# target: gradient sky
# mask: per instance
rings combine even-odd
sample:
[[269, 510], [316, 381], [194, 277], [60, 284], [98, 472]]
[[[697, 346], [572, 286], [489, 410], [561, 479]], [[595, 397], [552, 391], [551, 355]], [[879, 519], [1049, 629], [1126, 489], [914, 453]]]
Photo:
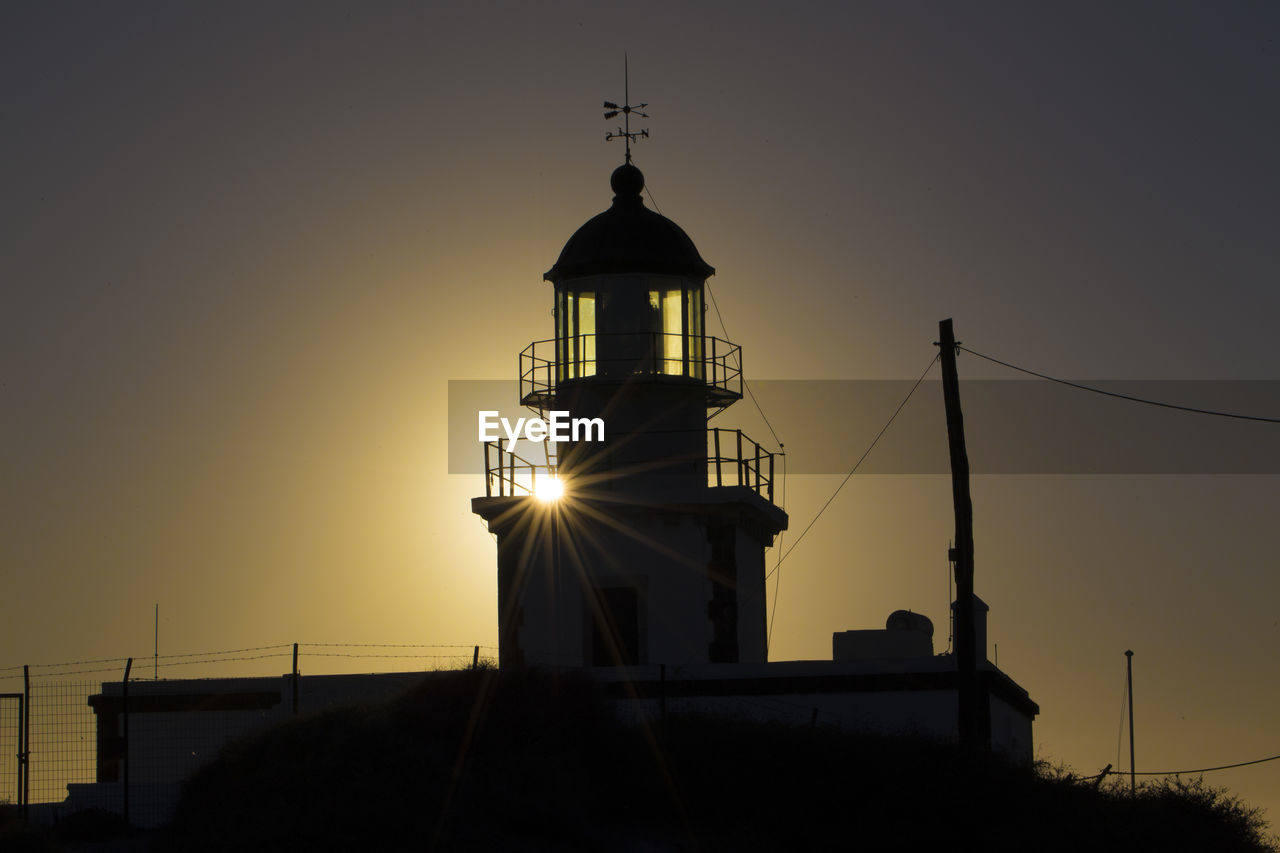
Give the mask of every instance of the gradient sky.
[[[518, 351], [552, 333], [550, 285], [540, 281], [572, 231], [609, 204], [608, 174], [623, 157], [598, 104], [622, 98], [622, 51], [630, 51], [633, 100], [650, 102], [649, 138], [635, 149], [654, 201], [689, 233], [717, 274], [711, 281], [730, 339], [742, 346], [749, 379], [911, 379], [931, 360], [938, 320], [950, 316], [967, 346], [1069, 379], [1280, 379], [1274, 339], [1280, 276], [1280, 7], [1273, 3], [556, 3], [7, 3], [0, 6], [0, 171], [0, 422], [2, 455], [0, 665], [150, 654], [154, 603], [161, 604], [161, 652], [193, 652], [285, 642], [496, 643], [495, 543], [468, 509], [482, 478], [446, 474], [447, 380], [515, 378]], [[1041, 704], [1036, 755], [1092, 773], [1116, 759], [1125, 648], [1134, 649], [1139, 769], [1192, 769], [1280, 753], [1280, 577], [1274, 533], [1280, 476], [986, 476], [974, 478], [977, 591], [992, 607], [989, 633], [1002, 665]], [[772, 658], [829, 658], [831, 631], [879, 626], [899, 606], [929, 614], [945, 648], [950, 494], [945, 476], [856, 476], [783, 567]], [[1208, 775], [1280, 817], [1280, 762]], [[806, 525], [841, 477], [790, 476], [785, 499], [795, 533]], [[963, 378], [1014, 378], [999, 368], [962, 356]], [[760, 441], [769, 433], [743, 402], [733, 416]], [[830, 441], [866, 444], [835, 423]], [[787, 413], [769, 413], [785, 442]]]

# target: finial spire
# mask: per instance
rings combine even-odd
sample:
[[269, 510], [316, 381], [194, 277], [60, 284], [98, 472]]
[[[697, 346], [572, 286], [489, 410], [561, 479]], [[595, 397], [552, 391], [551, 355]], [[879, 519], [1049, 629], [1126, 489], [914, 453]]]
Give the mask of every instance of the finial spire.
[[604, 118], [608, 120], [614, 118], [620, 113], [624, 116], [624, 127], [620, 128], [615, 132], [606, 132], [606, 142], [616, 137], [623, 138], [625, 143], [625, 164], [631, 164], [630, 144], [632, 140], [649, 136], [647, 128], [632, 132], [629, 126], [629, 119], [632, 113], [642, 117], [648, 118], [648, 114], [640, 111], [648, 105], [643, 103], [633, 106], [629, 102], [629, 75], [627, 54], [624, 52], [624, 102], [621, 106], [609, 101], [604, 101], [603, 105], [608, 111], [604, 113]]

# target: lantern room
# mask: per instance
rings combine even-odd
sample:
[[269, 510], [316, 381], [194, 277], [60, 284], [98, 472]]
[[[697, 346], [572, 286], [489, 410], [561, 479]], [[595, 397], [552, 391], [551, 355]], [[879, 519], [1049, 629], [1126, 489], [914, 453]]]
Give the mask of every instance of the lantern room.
[[555, 340], [534, 343], [522, 356], [522, 402], [542, 411], [581, 380], [594, 384], [634, 383], [639, 377], [697, 386], [703, 405], [718, 410], [741, 397], [741, 355], [738, 347], [706, 334], [704, 285], [715, 270], [702, 259], [689, 236], [671, 220], [645, 207], [642, 198], [645, 178], [638, 168], [628, 162], [613, 171], [610, 182], [614, 194], [612, 206], [583, 225], [568, 241], [555, 264], [543, 277], [554, 285]]
[[699, 255], [691, 240], [676, 224], [645, 207], [641, 197], [645, 181], [639, 169], [628, 163], [618, 168], [610, 178], [614, 196], [612, 208], [587, 222], [574, 234], [545, 278], [554, 284], [558, 374], [557, 381], [593, 376], [622, 377], [639, 373], [701, 379], [704, 374], [703, 285], [714, 271]]

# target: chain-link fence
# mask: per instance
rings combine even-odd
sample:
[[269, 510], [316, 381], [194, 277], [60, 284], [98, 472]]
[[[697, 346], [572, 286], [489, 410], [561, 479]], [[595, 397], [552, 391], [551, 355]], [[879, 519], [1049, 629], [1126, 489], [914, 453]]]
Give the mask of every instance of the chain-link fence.
[[67, 681], [32, 678], [29, 685], [27, 712], [28, 742], [27, 746], [29, 791], [27, 802], [36, 804], [62, 801], [67, 796], [68, 786], [94, 783], [97, 778], [97, 727], [94, 713], [87, 703], [87, 697], [100, 689], [101, 683], [87, 680]]
[[26, 696], [22, 693], [0, 693], [0, 804], [18, 804], [24, 801], [22, 787], [24, 782], [22, 769], [24, 705]]
[[[425, 672], [464, 668], [492, 658], [494, 646], [329, 644], [291, 644], [199, 654], [155, 656], [139, 664], [128, 659], [93, 660], [0, 669], [0, 801], [25, 807], [29, 820], [50, 825], [78, 812], [95, 811], [118, 816], [133, 825], [147, 827], [167, 823], [179, 796], [182, 782], [234, 740], [304, 713], [340, 705], [374, 702], [411, 687]], [[334, 671], [363, 664], [372, 669], [400, 669], [352, 675]], [[302, 675], [304, 664], [315, 674]]]

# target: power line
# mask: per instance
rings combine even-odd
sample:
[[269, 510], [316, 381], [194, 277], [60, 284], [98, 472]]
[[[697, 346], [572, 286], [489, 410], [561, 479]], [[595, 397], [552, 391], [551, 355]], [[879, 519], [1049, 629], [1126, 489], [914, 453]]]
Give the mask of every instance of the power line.
[[1259, 764], [1280, 759], [1280, 753], [1269, 757], [1231, 764], [1199, 769], [1164, 771], [1140, 771], [1134, 775], [1155, 776], [1164, 776], [1202, 773], [1235, 768]]
[[1121, 757], [1125, 717], [1125, 713], [1129, 699], [1128, 694], [1128, 682], [1127, 677], [1122, 680], [1122, 700], [1118, 730], [1117, 735], [1117, 749], [1115, 767], [1121, 767]]
[[945, 570], [948, 582], [948, 591], [946, 600], [949, 618], [949, 633], [946, 654], [951, 654], [953, 644], [955, 637], [955, 609], [949, 606], [955, 599], [953, 591], [954, 575], [949, 557], [952, 548], [954, 544], [952, 540], [948, 540], [948, 558], [945, 562], [946, 569]]
[[[785, 510], [786, 499], [785, 494], [787, 475], [785, 446], [772, 425], [745, 377], [741, 377], [742, 385], [747, 394], [779, 449], [779, 454], [782, 458], [783, 471], [781, 489], [781, 506]], [[728, 331], [709, 281], [703, 286], [725, 337], [731, 341], [732, 337]], [[772, 630], [777, 609], [778, 593], [780, 586], [780, 572], [775, 585], [774, 601], [770, 613], [766, 638], [766, 651], [771, 643]], [[781, 547], [784, 532], [779, 531], [777, 545], [779, 557], [774, 569], [766, 578], [778, 572], [783, 558]], [[645, 189], [656, 212], [662, 213], [646, 181]]]
[[[778, 531], [776, 542], [778, 559], [775, 568], [776, 577], [775, 582], [775, 593], [769, 619], [768, 630], [766, 636], [766, 656], [771, 645], [772, 632], [777, 610], [781, 576], [778, 570], [782, 559], [782, 544], [785, 531]], [[786, 453], [781, 454], [783, 471], [782, 480], [781, 505], [785, 510], [786, 500], [787, 464]]]
[[[780, 451], [785, 455], [785, 446], [773, 428], [744, 376], [742, 382], [744, 389], [759, 413], [766, 426], [769, 430]], [[731, 339], [719, 308], [709, 282], [704, 282], [704, 288], [711, 302], [712, 307], [715, 311], [723, 333], [726, 339]], [[648, 194], [655, 211], [661, 215], [661, 212], [649, 186], [646, 180], [645, 190]]]
[[1105, 390], [1061, 379], [1018, 366], [975, 351], [957, 344], [957, 349], [1019, 372], [1078, 389], [1117, 398], [1159, 407], [1194, 413], [1244, 420], [1272, 423], [1280, 423], [1280, 418], [1273, 418], [1210, 410], [1167, 403]]
[[[1260, 764], [1280, 759], [1280, 754], [1263, 758], [1231, 764], [1205, 768], [1195, 769], [1164, 771], [1138, 771], [1133, 775], [1152, 776], [1175, 776], [1191, 774], [1198, 774]], [[1085, 777], [1080, 777], [1082, 781], [1089, 781], [1101, 778], [1107, 775], [1113, 775], [1120, 776], [1125, 775], [1125, 771], [1107, 770], [1100, 773]]]
[[804, 537], [831, 504], [871, 452], [922, 383], [941, 355], [936, 354], [885, 424], [853, 466], [839, 486], [834, 491], [784, 555], [779, 558], [778, 563], [772, 571], [766, 576], [766, 580], [776, 572], [783, 561], [793, 553]]
[[[785, 456], [785, 446], [775, 431], [750, 387], [744, 376], [742, 380], [743, 387], [757, 410], [780, 450]], [[728, 332], [709, 282], [703, 285], [715, 311], [726, 339], [732, 339]]]

